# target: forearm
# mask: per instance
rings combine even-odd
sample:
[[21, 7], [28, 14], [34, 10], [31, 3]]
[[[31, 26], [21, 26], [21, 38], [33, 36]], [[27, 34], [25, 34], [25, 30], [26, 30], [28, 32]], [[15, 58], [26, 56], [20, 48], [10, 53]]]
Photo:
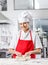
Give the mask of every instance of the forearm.
[[19, 52], [13, 49], [9, 49], [9, 53], [14, 54], [16, 54], [17, 56], [21, 56], [23, 55]]
[[10, 48], [8, 51], [8, 52], [12, 54], [16, 54], [16, 51], [15, 50]]
[[40, 54], [41, 53], [41, 49], [39, 48], [37, 49], [36, 49], [32, 51], [29, 52], [32, 54]]

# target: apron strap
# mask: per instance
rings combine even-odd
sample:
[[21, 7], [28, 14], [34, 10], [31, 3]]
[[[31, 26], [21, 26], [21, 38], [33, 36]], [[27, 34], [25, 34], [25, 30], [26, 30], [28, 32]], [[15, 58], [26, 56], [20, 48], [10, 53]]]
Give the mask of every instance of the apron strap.
[[32, 34], [30, 29], [30, 35], [32, 41]]
[[21, 34], [21, 30], [20, 33], [19, 38], [20, 40]]

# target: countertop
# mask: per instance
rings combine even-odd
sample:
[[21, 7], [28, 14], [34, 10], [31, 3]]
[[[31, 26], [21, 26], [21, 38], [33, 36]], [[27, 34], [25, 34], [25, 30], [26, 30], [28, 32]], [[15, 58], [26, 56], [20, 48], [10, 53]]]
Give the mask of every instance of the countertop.
[[0, 65], [48, 65], [48, 58], [36, 59], [31, 59], [26, 61], [22, 60], [13, 59], [11, 58], [0, 58]]

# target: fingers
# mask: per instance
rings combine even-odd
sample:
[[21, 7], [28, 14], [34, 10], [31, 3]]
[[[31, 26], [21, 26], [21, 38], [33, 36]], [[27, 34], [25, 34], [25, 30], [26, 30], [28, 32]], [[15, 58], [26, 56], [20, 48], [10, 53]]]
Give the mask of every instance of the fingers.
[[27, 52], [26, 51], [25, 56], [30, 56], [31, 54], [31, 52]]
[[26, 56], [30, 55], [28, 51], [27, 53], [25, 53]]
[[17, 57], [18, 56], [22, 56], [23, 55], [19, 52], [16, 52]]
[[18, 56], [22, 56], [23, 55], [19, 53]]

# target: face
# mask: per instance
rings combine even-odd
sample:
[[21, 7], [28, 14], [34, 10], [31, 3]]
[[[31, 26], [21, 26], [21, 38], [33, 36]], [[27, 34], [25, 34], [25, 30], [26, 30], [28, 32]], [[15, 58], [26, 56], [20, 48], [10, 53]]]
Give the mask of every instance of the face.
[[26, 32], [29, 28], [29, 22], [25, 22], [23, 23], [19, 23], [20, 27], [20, 29]]

